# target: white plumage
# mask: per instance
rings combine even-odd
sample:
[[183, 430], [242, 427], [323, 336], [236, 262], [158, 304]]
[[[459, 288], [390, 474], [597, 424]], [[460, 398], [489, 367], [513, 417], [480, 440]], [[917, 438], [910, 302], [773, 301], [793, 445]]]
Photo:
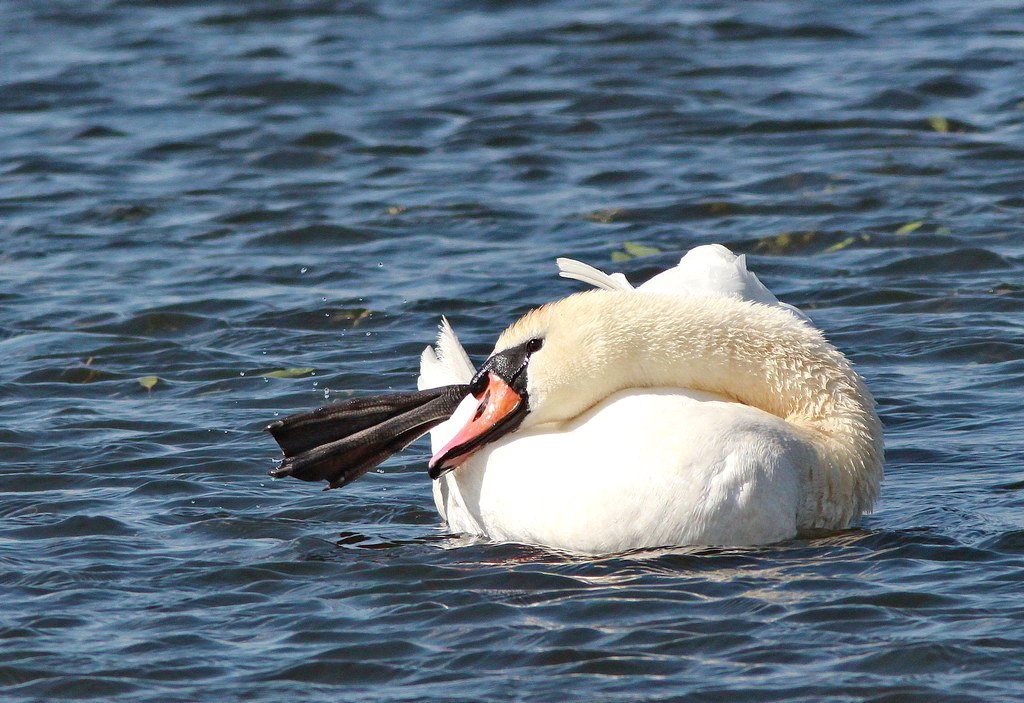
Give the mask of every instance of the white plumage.
[[[519, 430], [494, 441], [434, 483], [435, 503], [451, 530], [503, 541], [525, 542], [589, 554], [611, 553], [635, 548], [691, 544], [733, 545], [767, 543], [792, 537], [804, 528], [844, 528], [874, 504], [882, 472], [881, 429], [870, 394], [849, 364], [796, 309], [779, 301], [726, 247], [712, 245], [693, 248], [673, 267], [634, 289], [621, 274], [609, 275], [574, 260], [558, 259], [559, 273], [604, 290], [576, 295], [528, 314], [502, 334], [494, 351], [502, 351], [537, 335], [546, 341], [527, 366], [530, 411]], [[436, 348], [423, 352], [419, 388], [468, 382], [474, 371], [451, 326], [443, 321]], [[435, 453], [472, 417], [479, 402], [469, 395], [450, 419], [430, 432]]]

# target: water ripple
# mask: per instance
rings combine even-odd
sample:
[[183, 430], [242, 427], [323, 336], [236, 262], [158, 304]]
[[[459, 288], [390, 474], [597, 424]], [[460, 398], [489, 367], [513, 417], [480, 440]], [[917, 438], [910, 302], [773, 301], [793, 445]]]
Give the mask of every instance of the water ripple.
[[[106, 0], [89, 6], [0, 3], [0, 139], [0, 353], [0, 518], [0, 581], [7, 606], [0, 621], [0, 685], [10, 700], [535, 700], [580, 700], [1005, 701], [1019, 696], [1024, 558], [1021, 386], [1024, 376], [1021, 102], [1019, 8], [1000, 2], [869, 3], [853, 13], [840, 4], [710, 2], [683, 8], [655, 3], [512, 2], [313, 0], [231, 7], [201, 3]], [[875, 392], [887, 432], [887, 478], [879, 508], [859, 528], [752, 549], [663, 549], [591, 559], [445, 534], [433, 509], [422, 444], [344, 491], [327, 493], [265, 477], [276, 451], [261, 427], [276, 416], [351, 394], [411, 387], [419, 353], [447, 313], [475, 358], [482, 358], [503, 321], [576, 288], [555, 277], [552, 258], [568, 254], [641, 280], [672, 264], [681, 250], [713, 240], [744, 253], [771, 289], [803, 308], [854, 361]], [[624, 258], [625, 241], [660, 253]]]

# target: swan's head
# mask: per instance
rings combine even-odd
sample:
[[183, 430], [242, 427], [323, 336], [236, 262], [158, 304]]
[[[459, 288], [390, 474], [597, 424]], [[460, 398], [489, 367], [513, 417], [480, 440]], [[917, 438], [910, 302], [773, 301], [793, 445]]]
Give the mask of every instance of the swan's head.
[[491, 356], [485, 361], [470, 383], [470, 392], [479, 402], [474, 417], [430, 460], [430, 475], [435, 478], [448, 470], [455, 468], [483, 446], [517, 429], [570, 420], [621, 386], [621, 377], [633, 344], [615, 322], [621, 313], [621, 293], [591, 291], [577, 294], [529, 312], [502, 333]]

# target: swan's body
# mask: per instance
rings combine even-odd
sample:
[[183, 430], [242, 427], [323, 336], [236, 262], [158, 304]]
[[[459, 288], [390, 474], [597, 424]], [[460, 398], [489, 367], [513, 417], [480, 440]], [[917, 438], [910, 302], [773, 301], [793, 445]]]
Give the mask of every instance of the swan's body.
[[561, 432], [526, 432], [497, 443], [434, 483], [436, 505], [453, 531], [487, 536], [496, 540], [546, 545], [586, 553], [613, 553], [643, 546], [698, 544], [754, 544], [783, 540], [796, 533], [800, 494], [797, 468], [812, 459], [806, 444], [798, 440], [779, 419], [711, 394], [671, 389], [620, 390]]
[[[726, 248], [713, 245], [692, 249], [679, 264], [635, 289], [619, 274], [610, 276], [572, 260], [558, 260], [563, 275], [606, 289], [576, 295], [530, 313], [503, 333], [492, 357], [543, 339], [543, 348], [526, 356], [522, 366], [530, 408], [518, 429], [460, 456], [455, 468], [433, 482], [436, 506], [453, 531], [592, 554], [669, 545], [702, 544], [730, 545], [766, 543], [789, 538], [806, 528], [844, 528], [874, 504], [882, 471], [881, 430], [870, 394], [844, 357], [823, 339], [798, 310], [782, 303]], [[469, 383], [475, 371], [451, 328], [444, 323], [437, 348], [424, 351], [419, 388]], [[484, 401], [468, 395], [449, 420], [431, 430], [435, 461], [460, 429], [474, 422]]]

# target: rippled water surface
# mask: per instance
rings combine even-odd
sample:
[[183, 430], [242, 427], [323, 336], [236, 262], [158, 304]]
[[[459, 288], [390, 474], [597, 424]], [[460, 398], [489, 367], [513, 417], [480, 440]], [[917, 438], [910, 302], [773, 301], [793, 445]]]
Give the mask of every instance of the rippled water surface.
[[[317, 1], [235, 3], [106, 1], [0, 3], [0, 694], [6, 700], [215, 701], [461, 700], [1006, 701], [1023, 696], [1024, 640], [1024, 4], [994, 1], [662, 3]], [[341, 492], [265, 477], [278, 452], [261, 427], [272, 418], [355, 393], [412, 388], [420, 351], [446, 313], [479, 361], [502, 326], [523, 310], [578, 289], [554, 276], [553, 258], [564, 253], [642, 281], [695, 244], [719, 241], [742, 253], [778, 296], [803, 308], [856, 363], [877, 395], [887, 431], [887, 477], [880, 504], [858, 529], [756, 549], [691, 549], [583, 561], [516, 545], [463, 544], [444, 532], [431, 502], [423, 443]]]

